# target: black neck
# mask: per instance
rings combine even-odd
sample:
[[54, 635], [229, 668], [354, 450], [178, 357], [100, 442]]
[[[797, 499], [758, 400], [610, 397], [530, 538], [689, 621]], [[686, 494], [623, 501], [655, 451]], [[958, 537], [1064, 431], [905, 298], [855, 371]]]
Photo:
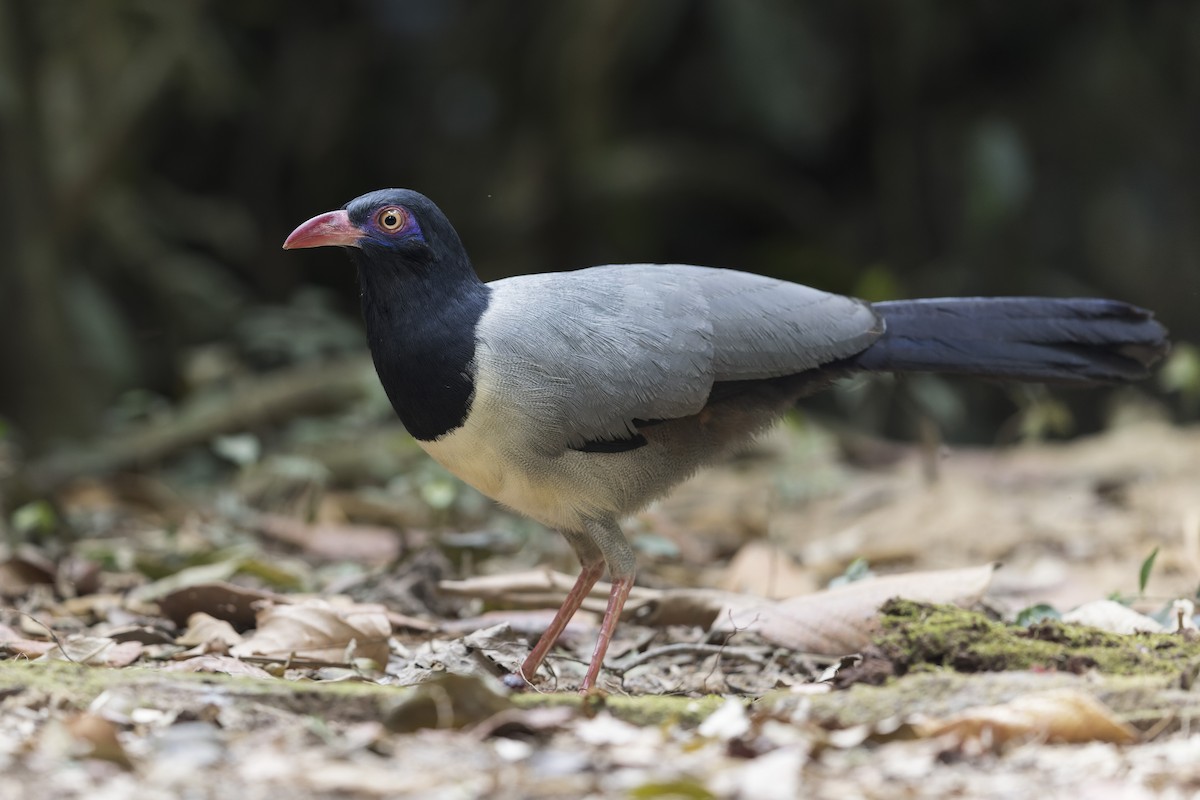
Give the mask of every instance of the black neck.
[[351, 255], [358, 268], [362, 289], [361, 303], [370, 348], [379, 378], [402, 423], [416, 439], [431, 441], [461, 426], [467, 418], [474, 392], [474, 367], [476, 326], [488, 303], [490, 289], [479, 281], [464, 254], [460, 259], [415, 263], [396, 254], [353, 250]]

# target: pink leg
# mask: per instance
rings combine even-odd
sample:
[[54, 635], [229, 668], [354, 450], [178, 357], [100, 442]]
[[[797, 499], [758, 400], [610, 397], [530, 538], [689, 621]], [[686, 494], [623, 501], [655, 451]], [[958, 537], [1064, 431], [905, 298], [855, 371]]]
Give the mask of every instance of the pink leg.
[[634, 577], [621, 577], [613, 580], [609, 600], [588, 670], [580, 688], [580, 694], [587, 694], [594, 685], [602, 667], [606, 651], [612, 638], [620, 618], [621, 613], [634, 583]]
[[546, 630], [516, 675], [506, 676], [505, 683], [511, 688], [520, 688], [529, 682], [607, 566], [612, 584], [609, 600], [589, 667], [581, 686], [581, 693], [588, 693], [594, 685], [603, 666], [604, 657], [619, 622], [621, 613], [633, 586], [636, 570], [636, 556], [614, 518], [585, 520], [582, 530], [561, 530], [583, 565], [579, 577]]
[[[518, 681], [523, 685], [531, 682], [544, 659], [560, 637], [563, 631], [603, 573], [605, 568], [604, 561], [598, 560], [593, 563], [584, 565], [575, 583], [537, 644], [523, 663], [517, 676], [509, 676], [517, 681], [505, 681], [511, 686]], [[612, 607], [612, 601], [610, 597], [609, 611]], [[608, 616], [606, 611], [605, 624], [607, 625]]]

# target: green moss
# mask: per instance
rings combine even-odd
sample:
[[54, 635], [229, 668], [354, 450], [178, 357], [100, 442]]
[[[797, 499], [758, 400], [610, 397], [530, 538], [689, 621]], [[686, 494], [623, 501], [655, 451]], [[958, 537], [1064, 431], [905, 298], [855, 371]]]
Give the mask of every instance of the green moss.
[[220, 674], [187, 673], [135, 667], [114, 669], [61, 662], [32, 662], [24, 660], [0, 661], [0, 697], [15, 696], [22, 703], [43, 703], [61, 709], [85, 709], [101, 692], [124, 691], [136, 696], [138, 705], [163, 709], [192, 708], [219, 698], [237, 699], [244, 706], [272, 708], [294, 714], [315, 716], [349, 722], [382, 719], [406, 690], [363, 682], [328, 682], [292, 681]]
[[596, 710], [602, 708], [618, 718], [635, 725], [657, 725], [670, 723], [697, 724], [725, 703], [726, 697], [714, 695], [696, 698], [668, 695], [644, 695], [640, 696], [610, 695], [599, 701], [581, 697], [575, 693], [526, 693], [513, 695], [511, 699], [516, 706], [524, 708], [562, 706], [581, 707], [585, 702]]
[[[35, 697], [57, 708], [84, 709], [103, 691], [124, 689], [135, 692], [141, 704], [161, 708], [190, 707], [214, 697], [237, 698], [245, 705], [273, 708], [285, 712], [347, 722], [382, 719], [395, 728], [420, 724], [402, 719], [420, 716], [412, 709], [419, 708], [430, 687], [394, 687], [365, 682], [329, 682], [295, 681], [215, 674], [186, 673], [142, 668], [111, 669], [60, 662], [7, 661], [0, 661], [0, 696], [21, 695], [24, 703]], [[523, 708], [565, 705], [583, 710], [586, 703], [594, 711], [602, 707], [615, 716], [636, 725], [697, 724], [724, 703], [724, 697], [636, 696], [613, 695], [602, 698], [582, 698], [576, 693], [514, 693], [496, 701]], [[482, 713], [469, 711], [495, 698], [478, 699], [479, 692], [455, 686], [447, 690], [462, 702], [467, 719], [477, 719]]]
[[982, 614], [952, 606], [930, 605], [895, 599], [882, 608], [882, 633], [875, 642], [879, 652], [893, 664], [897, 674], [934, 668], [947, 668], [964, 673], [1015, 670], [1040, 670], [1079, 673], [1094, 669], [1108, 675], [1178, 675], [1189, 671], [1200, 659], [1200, 643], [1175, 634], [1114, 634], [1094, 628], [1047, 619], [1028, 627], [1005, 624], [988, 618]]
[[1162, 724], [1165, 719], [1173, 723], [1163, 730], [1194, 729], [1200, 719], [1200, 700], [1195, 693], [1178, 688], [1172, 680], [1159, 676], [1083, 677], [1064, 673], [1023, 671], [964, 674], [943, 669], [911, 674], [891, 681], [884, 686], [856, 685], [846, 691], [801, 697], [783, 690], [763, 697], [754, 707], [762, 712], [790, 719], [798, 713], [824, 727], [841, 728], [903, 720], [913, 714], [944, 718], [971, 708], [1000, 704], [1040, 692], [1070, 688], [1093, 696], [1114, 712], [1117, 718], [1145, 730]]

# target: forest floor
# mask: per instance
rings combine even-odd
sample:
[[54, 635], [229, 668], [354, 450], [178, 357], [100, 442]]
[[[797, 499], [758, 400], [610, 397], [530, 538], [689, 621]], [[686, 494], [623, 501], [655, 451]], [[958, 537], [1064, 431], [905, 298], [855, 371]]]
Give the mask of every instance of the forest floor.
[[643, 560], [638, 585], [596, 693], [575, 695], [604, 601], [602, 586], [568, 630], [530, 692], [509, 693], [498, 678], [516, 667], [571, 581], [573, 558], [558, 537], [497, 508], [430, 465], [396, 429], [290, 427], [286, 442], [231, 434], [157, 460], [155, 467], [71, 475], [12, 515], [0, 568], [0, 798], [75, 797], [767, 798], [940, 797], [1191, 797], [1200, 791], [1200, 695], [1192, 694], [1200, 660], [1191, 607], [1200, 575], [1200, 431], [1142, 419], [1075, 442], [936, 451], [877, 443], [865, 452], [812, 425], [789, 423], [735, 461], [701, 474], [626, 527]]

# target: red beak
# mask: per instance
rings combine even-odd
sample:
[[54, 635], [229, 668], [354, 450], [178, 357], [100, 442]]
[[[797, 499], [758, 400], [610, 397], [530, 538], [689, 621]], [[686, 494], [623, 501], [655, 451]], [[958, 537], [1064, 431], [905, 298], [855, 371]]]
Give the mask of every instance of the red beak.
[[301, 224], [288, 236], [283, 245], [283, 249], [295, 249], [325, 246], [344, 246], [357, 247], [359, 239], [363, 236], [362, 232], [351, 223], [346, 210], [336, 210], [319, 215]]

